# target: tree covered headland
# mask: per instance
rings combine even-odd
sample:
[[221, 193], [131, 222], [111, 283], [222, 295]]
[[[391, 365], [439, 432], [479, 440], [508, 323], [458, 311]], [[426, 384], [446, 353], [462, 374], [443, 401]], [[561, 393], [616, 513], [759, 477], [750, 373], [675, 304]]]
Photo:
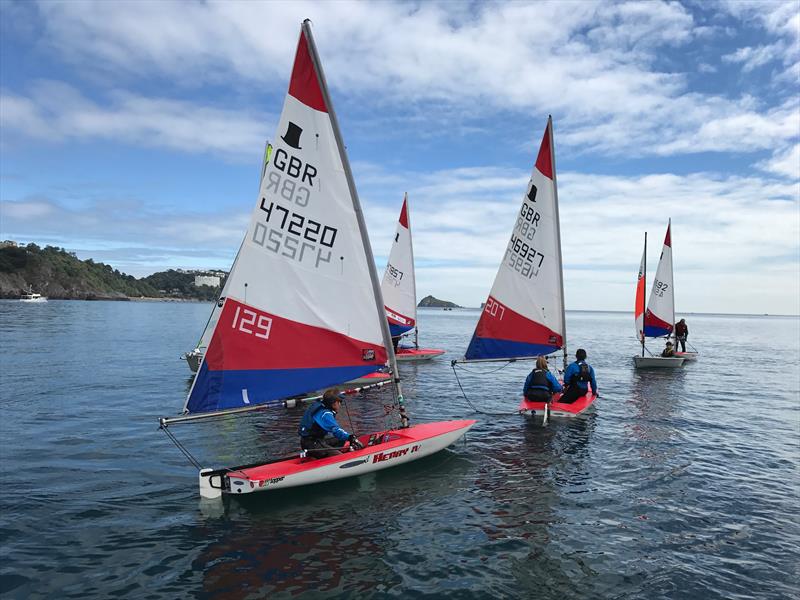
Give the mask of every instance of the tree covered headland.
[[95, 262], [91, 259], [81, 260], [65, 249], [52, 246], [41, 247], [32, 243], [25, 246], [18, 246], [7, 244], [0, 248], [0, 298], [18, 298], [23, 291], [29, 288], [49, 298], [68, 299], [124, 299], [141, 297], [158, 298], [179, 298], [205, 300], [214, 300], [220, 289], [215, 287], [194, 285], [194, 274], [170, 270], [139, 279], [121, 272], [104, 263]]

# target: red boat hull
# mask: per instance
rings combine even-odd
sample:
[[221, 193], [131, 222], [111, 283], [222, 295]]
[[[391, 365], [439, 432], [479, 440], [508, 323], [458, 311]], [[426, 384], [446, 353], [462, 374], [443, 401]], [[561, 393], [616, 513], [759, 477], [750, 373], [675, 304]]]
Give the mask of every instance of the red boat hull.
[[[550, 406], [550, 417], [575, 417], [587, 411], [593, 404], [597, 397], [590, 389], [585, 395], [579, 398], [575, 402], [565, 404], [558, 401], [562, 395], [561, 393], [553, 394]], [[529, 415], [536, 414], [543, 414], [545, 409], [545, 402], [532, 402], [523, 398], [518, 408], [520, 413]]]

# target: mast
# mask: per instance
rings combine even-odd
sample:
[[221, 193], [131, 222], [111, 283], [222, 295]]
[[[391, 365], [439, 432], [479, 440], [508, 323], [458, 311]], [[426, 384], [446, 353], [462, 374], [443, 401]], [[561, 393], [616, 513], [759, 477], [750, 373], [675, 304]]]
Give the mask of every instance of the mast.
[[334, 136], [345, 173], [365, 253], [371, 281], [378, 319], [381, 326], [383, 341], [387, 354], [396, 394], [396, 399], [399, 406], [402, 427], [408, 427], [408, 418], [405, 412], [398, 369], [379, 281], [365, 222], [354, 180], [336, 116], [330, 96], [310, 25], [310, 19], [305, 19], [302, 24], [302, 29], [306, 36], [310, 55], [316, 71], [321, 92], [329, 115]]
[[404, 203], [406, 207], [406, 217], [408, 225], [409, 235], [409, 244], [411, 257], [412, 273], [412, 280], [413, 284], [412, 289], [414, 301], [414, 314], [415, 318], [414, 335], [414, 345], [417, 350], [419, 348], [418, 339], [418, 315], [416, 309], [416, 283], [415, 264], [413, 246], [413, 237], [411, 233], [411, 228], [410, 205], [407, 192], [404, 192]]
[[672, 317], [670, 325], [672, 330], [671, 335], [668, 334], [667, 340], [674, 336], [675, 340], [675, 348], [677, 351], [677, 335], [675, 331], [675, 296], [674, 275], [672, 255], [671, 256], [672, 246], [671, 217], [668, 220], [668, 230], [670, 233], [670, 275], [672, 286], [672, 294], [673, 298], [672, 305]]
[[647, 232], [645, 232], [644, 249], [644, 267], [643, 274], [642, 297], [642, 329], [641, 333], [642, 351], [642, 357], [645, 357], [645, 336], [644, 329], [645, 331], [646, 308], [646, 292], [647, 288], [646, 281], [646, 261], [647, 239]]
[[555, 160], [553, 133], [552, 116], [548, 115], [548, 121], [549, 141], [551, 157], [552, 170], [554, 193], [554, 211], [556, 226], [557, 246], [558, 266], [559, 264], [558, 274], [561, 294], [562, 316], [563, 356], [563, 367], [565, 371], [568, 365], [567, 348], [566, 318], [565, 316], [565, 304], [562, 251], [561, 247], [560, 224], [558, 203], [557, 182], [557, 170]]

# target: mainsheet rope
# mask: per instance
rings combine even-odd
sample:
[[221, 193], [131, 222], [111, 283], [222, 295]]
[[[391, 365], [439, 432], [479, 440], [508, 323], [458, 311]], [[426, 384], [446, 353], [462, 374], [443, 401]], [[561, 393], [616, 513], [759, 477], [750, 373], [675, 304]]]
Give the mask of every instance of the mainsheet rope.
[[[456, 361], [452, 361], [451, 364], [455, 377], [461, 391], [462, 395], [467, 403], [475, 413], [491, 416], [509, 416], [518, 414], [518, 411], [510, 412], [495, 412], [485, 411], [478, 408], [471, 402], [465, 393], [456, 370]], [[504, 365], [496, 369], [489, 371], [474, 371], [460, 367], [467, 372], [485, 374], [489, 374], [497, 372], [507, 367], [512, 362], [510, 361]]]

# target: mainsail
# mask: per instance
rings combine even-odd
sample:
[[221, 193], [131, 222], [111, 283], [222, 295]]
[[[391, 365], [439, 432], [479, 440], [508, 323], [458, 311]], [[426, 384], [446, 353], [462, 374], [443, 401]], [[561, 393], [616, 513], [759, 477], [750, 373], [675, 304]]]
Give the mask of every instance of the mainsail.
[[552, 119], [549, 118], [536, 161], [506, 251], [465, 356], [466, 360], [495, 360], [537, 356], [555, 352], [564, 346], [565, 329], [562, 268], [557, 192], [552, 134]]
[[392, 337], [400, 336], [414, 328], [416, 324], [416, 294], [413, 249], [411, 237], [407, 193], [404, 197], [396, 232], [381, 286], [387, 316]]
[[645, 244], [639, 270], [637, 281], [635, 301], [635, 323], [637, 335], [637, 339], [643, 342], [644, 338], [644, 334], [643, 330], [644, 324], [645, 300], [646, 272], [646, 251], [647, 245], [646, 238], [647, 234], [645, 232]]
[[644, 336], [649, 337], [656, 337], [667, 336], [672, 332], [674, 320], [674, 298], [671, 238], [671, 221], [668, 226], [658, 266], [651, 290], [648, 304], [644, 319]]
[[375, 292], [371, 278], [365, 237], [343, 160], [305, 31], [301, 31], [289, 88], [279, 120], [273, 155], [266, 169], [241, 250], [227, 280], [222, 308], [185, 406], [185, 412], [194, 413], [240, 408], [315, 390], [378, 370], [388, 360], [382, 334], [384, 314], [376, 314]]

